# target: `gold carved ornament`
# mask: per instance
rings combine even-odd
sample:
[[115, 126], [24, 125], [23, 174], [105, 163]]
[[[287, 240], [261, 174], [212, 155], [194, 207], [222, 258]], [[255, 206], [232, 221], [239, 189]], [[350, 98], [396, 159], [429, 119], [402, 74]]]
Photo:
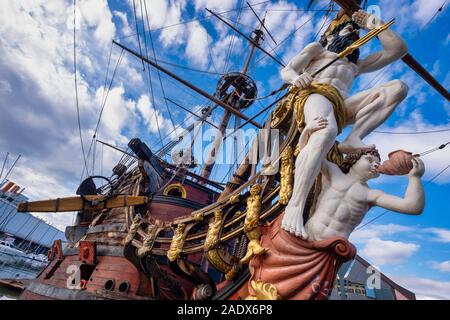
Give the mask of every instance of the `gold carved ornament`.
[[276, 288], [273, 284], [267, 283], [265, 283], [259, 280], [256, 281], [252, 280], [251, 285], [255, 293], [255, 295], [250, 295], [244, 300], [279, 300], [281, 299]]
[[208, 251], [214, 249], [217, 245], [219, 243], [220, 233], [223, 223], [223, 215], [221, 210], [217, 210], [214, 212], [214, 216], [212, 220], [209, 224], [209, 225], [204, 245], [205, 250]]
[[292, 195], [293, 189], [294, 170], [293, 151], [291, 146], [288, 146], [283, 152], [281, 156], [280, 180], [279, 203], [285, 206], [289, 201]]
[[184, 244], [184, 243], [186, 236], [186, 224], [182, 223], [180, 223], [175, 230], [174, 233], [170, 246], [169, 250], [167, 252], [167, 256], [169, 260], [169, 261], [174, 262], [182, 251]]
[[220, 234], [222, 229], [223, 223], [223, 214], [221, 210], [217, 210], [214, 212], [214, 216], [209, 225], [205, 241], [204, 243], [205, 255], [208, 260], [216, 269], [225, 274], [226, 280], [231, 280], [237, 275], [238, 267], [237, 265], [228, 262], [224, 260], [221, 256], [219, 252], [216, 248], [219, 243], [220, 239]]
[[246, 254], [240, 261], [242, 264], [246, 264], [255, 256], [265, 253], [268, 250], [260, 245], [260, 238], [261, 234], [259, 228], [259, 220], [262, 206], [261, 187], [259, 184], [256, 184], [251, 187], [249, 196], [247, 200], [247, 206], [246, 215], [244, 223], [244, 230], [246, 234], [249, 241]]
[[143, 257], [150, 253], [151, 251], [157, 235], [163, 228], [163, 224], [161, 220], [157, 220], [156, 219], [155, 224], [150, 225], [148, 228], [147, 233], [143, 239], [143, 243], [142, 247], [138, 249], [137, 254], [139, 257]]
[[125, 239], [125, 244], [128, 244], [132, 242], [139, 228], [142, 223], [142, 219], [140, 215], [138, 213], [133, 219], [133, 220], [127, 235]]

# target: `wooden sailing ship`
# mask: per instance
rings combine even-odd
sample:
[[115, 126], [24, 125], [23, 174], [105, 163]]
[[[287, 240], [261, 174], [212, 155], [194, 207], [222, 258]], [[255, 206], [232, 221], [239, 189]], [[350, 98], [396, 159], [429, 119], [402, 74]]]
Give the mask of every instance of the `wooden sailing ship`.
[[[257, 90], [254, 80], [246, 73], [256, 50], [260, 50], [282, 64], [261, 47], [265, 32], [264, 19], [250, 37], [243, 34], [216, 14], [216, 16], [250, 42], [250, 50], [241, 71], [226, 74], [219, 80], [215, 94], [211, 95], [196, 87], [142, 55], [116, 42], [119, 47], [212, 101], [215, 105], [206, 109], [199, 117], [204, 122], [216, 107], [226, 109], [218, 128], [223, 134], [232, 114], [258, 128], [270, 128], [274, 122], [282, 129], [279, 138], [279, 156], [275, 155], [267, 163], [249, 161], [258, 151], [252, 147], [225, 186], [209, 179], [215, 161], [209, 161], [200, 174], [191, 173], [189, 163], [171, 164], [162, 158], [177, 144], [173, 142], [155, 154], [141, 139], [132, 139], [128, 145], [130, 151], [123, 150], [124, 156], [114, 168], [112, 178], [90, 177], [83, 181], [74, 197], [24, 203], [19, 206], [19, 211], [53, 212], [78, 211], [76, 224], [65, 231], [70, 244], [64, 249], [58, 240], [48, 252], [49, 264], [36, 279], [26, 284], [20, 299], [243, 299], [247, 298], [245, 287], [249, 278], [248, 260], [262, 252], [258, 246], [259, 226], [281, 214], [292, 192], [293, 153], [300, 134], [295, 122], [275, 111], [262, 126], [242, 113], [257, 99]], [[448, 93], [408, 54], [402, 59], [448, 99]], [[360, 7], [353, 1], [335, 1], [348, 14]], [[266, 170], [278, 165], [282, 166], [280, 172], [273, 175], [265, 175]], [[210, 155], [212, 160], [223, 138], [219, 136]], [[100, 188], [93, 179], [107, 181]], [[280, 101], [282, 97], [274, 101], [269, 107]]]

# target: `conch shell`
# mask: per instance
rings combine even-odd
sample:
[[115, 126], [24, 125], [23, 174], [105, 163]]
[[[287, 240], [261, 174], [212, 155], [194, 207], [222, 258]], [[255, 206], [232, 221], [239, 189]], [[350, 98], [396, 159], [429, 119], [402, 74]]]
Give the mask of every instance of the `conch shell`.
[[388, 175], [403, 175], [409, 173], [413, 166], [412, 160], [413, 156], [411, 152], [409, 152], [402, 150], [396, 150], [388, 153], [389, 160], [384, 161], [382, 165], [378, 167], [377, 172]]

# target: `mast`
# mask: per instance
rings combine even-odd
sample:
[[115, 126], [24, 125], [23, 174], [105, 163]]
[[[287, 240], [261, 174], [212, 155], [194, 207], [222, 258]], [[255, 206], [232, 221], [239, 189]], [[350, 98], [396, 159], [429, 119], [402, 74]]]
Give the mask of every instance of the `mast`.
[[0, 184], [3, 184], [6, 180], [10, 174], [11, 172], [14, 168], [18, 161], [21, 157], [21, 154], [19, 154], [15, 161], [14, 161], [12, 165], [7, 172], [5, 176], [1, 182]]
[[[238, 75], [229, 86], [234, 86], [234, 91], [228, 98], [227, 104], [238, 110], [245, 108], [249, 106], [242, 103], [239, 92], [241, 90], [240, 86], [243, 79], [250, 79], [247, 75], [248, 70], [255, 51], [255, 48], [260, 47], [264, 39], [264, 34], [262, 30], [264, 23], [264, 18], [259, 27], [253, 31], [250, 43], [250, 49], [243, 67]], [[213, 143], [211, 150], [200, 175], [202, 178], [208, 179], [216, 162], [217, 150], [219, 150], [220, 146], [223, 141], [224, 134], [232, 114], [226, 109], [225, 112], [221, 120], [218, 132]], [[220, 89], [229, 89], [227, 88], [221, 88], [221, 82], [220, 79], [216, 92], [220, 94]], [[227, 85], [225, 80], [223, 86]], [[243, 86], [246, 83], [242, 83]]]
[[7, 152], [5, 159], [3, 163], [2, 168], [0, 172], [0, 178], [2, 177], [5, 166], [9, 155], [9, 152]]

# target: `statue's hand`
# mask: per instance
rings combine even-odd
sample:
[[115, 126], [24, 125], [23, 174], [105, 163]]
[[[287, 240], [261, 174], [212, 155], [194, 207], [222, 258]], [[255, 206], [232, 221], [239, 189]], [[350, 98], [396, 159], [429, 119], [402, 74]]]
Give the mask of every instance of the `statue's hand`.
[[413, 157], [412, 161], [413, 165], [413, 167], [410, 171], [408, 175], [411, 177], [418, 177], [418, 178], [422, 177], [425, 171], [425, 167], [423, 162], [420, 158], [416, 157]]
[[312, 78], [310, 74], [306, 72], [304, 72], [295, 79], [292, 84], [296, 87], [300, 89], [305, 89], [309, 87], [313, 79]]
[[319, 116], [319, 117], [314, 118], [312, 121], [308, 122], [303, 131], [303, 133], [305, 133], [309, 135], [316, 131], [323, 129], [327, 127], [328, 123], [327, 119]]
[[381, 24], [381, 21], [374, 15], [372, 15], [368, 13], [363, 10], [358, 10], [357, 12], [353, 13], [352, 18], [353, 21], [359, 26], [364, 29], [369, 30], [373, 29], [377, 27]]

